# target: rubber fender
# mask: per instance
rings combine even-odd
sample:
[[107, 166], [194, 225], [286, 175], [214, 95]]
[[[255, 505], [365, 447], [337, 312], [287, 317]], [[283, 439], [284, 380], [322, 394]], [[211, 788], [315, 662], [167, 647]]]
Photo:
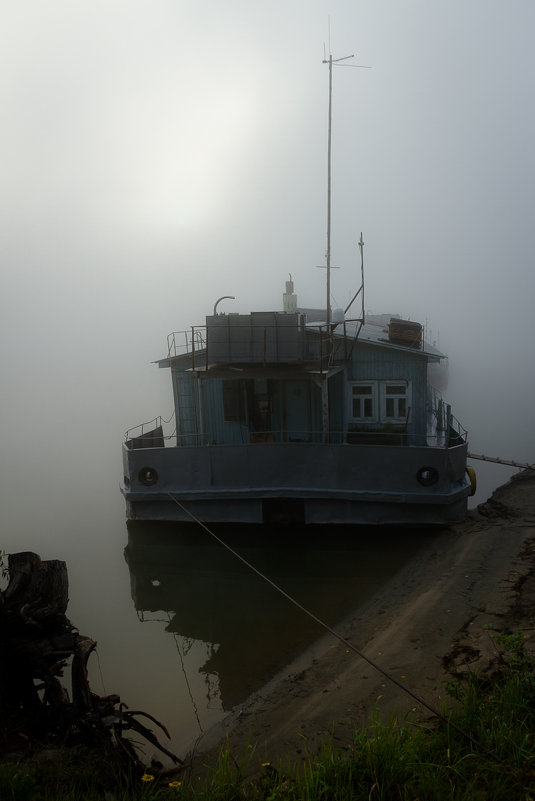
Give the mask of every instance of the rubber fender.
[[473, 496], [476, 492], [477, 486], [477, 482], [476, 473], [473, 467], [467, 465], [465, 469], [469, 478], [471, 487], [470, 496]]

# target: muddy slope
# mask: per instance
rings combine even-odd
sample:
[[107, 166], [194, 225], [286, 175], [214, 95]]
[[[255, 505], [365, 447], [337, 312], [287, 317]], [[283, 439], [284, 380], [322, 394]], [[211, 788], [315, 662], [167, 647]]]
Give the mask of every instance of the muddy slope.
[[[372, 600], [338, 627], [338, 631], [387, 673], [433, 707], [440, 708], [445, 697], [444, 682], [453, 675], [469, 667], [482, 670], [495, 656], [492, 631], [524, 629], [533, 644], [535, 585], [535, 471], [524, 471], [498, 490], [463, 524], [435, 534], [395, 579]], [[344, 644], [329, 634], [205, 736], [198, 748], [194, 762], [210, 763], [223, 742], [228, 742], [233, 752], [241, 756], [249, 746], [255, 746], [255, 759], [271, 761], [305, 759], [328, 736], [341, 744], [349, 741], [353, 727], [365, 721], [374, 706], [385, 716], [420, 706], [413, 697], [387, 679]]]

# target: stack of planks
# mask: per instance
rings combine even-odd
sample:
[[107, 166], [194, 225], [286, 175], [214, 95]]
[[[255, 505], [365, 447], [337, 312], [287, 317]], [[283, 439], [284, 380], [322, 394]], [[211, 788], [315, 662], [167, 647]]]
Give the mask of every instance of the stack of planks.
[[422, 348], [422, 325], [419, 323], [398, 318], [391, 318], [389, 324], [388, 329], [389, 339], [391, 343], [418, 349]]

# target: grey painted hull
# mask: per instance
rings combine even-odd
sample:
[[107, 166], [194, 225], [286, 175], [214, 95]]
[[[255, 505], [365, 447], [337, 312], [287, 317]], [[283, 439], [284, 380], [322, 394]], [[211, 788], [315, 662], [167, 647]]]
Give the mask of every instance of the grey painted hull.
[[[404, 446], [300, 443], [255, 443], [257, 444], [131, 449], [123, 445], [124, 478], [121, 488], [127, 504], [127, 515], [130, 519], [178, 521], [192, 520], [192, 516], [204, 522], [260, 523], [265, 522], [325, 524], [400, 524], [409, 525], [450, 524], [464, 520], [471, 483], [465, 473], [467, 443], [448, 448]], [[421, 468], [431, 468], [436, 476], [435, 484], [424, 486], [417, 477]], [[151, 472], [151, 485], [142, 482], [148, 468]]]

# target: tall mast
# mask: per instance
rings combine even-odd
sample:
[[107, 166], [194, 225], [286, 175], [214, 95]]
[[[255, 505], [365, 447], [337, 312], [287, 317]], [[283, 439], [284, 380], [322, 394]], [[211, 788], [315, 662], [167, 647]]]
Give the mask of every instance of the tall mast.
[[331, 249], [331, 154], [332, 132], [332, 73], [333, 63], [341, 62], [353, 57], [353, 54], [348, 56], [337, 59], [333, 59], [332, 54], [329, 54], [329, 58], [322, 61], [329, 64], [329, 89], [328, 112], [328, 154], [327, 177], [327, 240], [326, 263], [327, 276], [326, 297], [326, 316], [327, 327], [331, 322], [330, 293]]
[[329, 88], [328, 111], [328, 155], [327, 178], [327, 239], [326, 262], [327, 277], [326, 286], [326, 321], [328, 327], [331, 321], [330, 296], [331, 242], [331, 152], [332, 130], [332, 62], [333, 64], [332, 53], [329, 56]]

